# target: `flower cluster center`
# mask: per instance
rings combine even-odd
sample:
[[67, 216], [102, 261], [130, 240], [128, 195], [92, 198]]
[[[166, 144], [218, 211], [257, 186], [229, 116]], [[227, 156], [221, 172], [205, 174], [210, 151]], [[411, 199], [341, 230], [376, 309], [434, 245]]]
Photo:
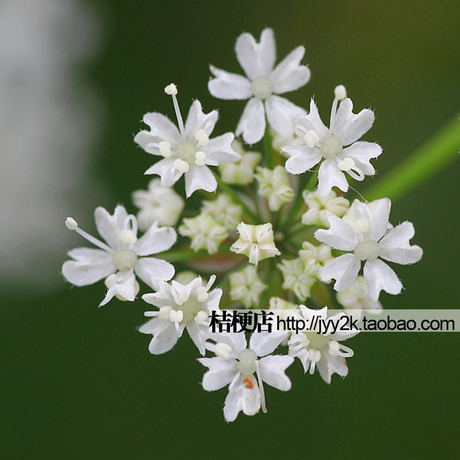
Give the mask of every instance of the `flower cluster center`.
[[343, 150], [343, 144], [341, 140], [336, 136], [330, 134], [324, 141], [320, 149], [322, 156], [327, 159], [332, 159]]
[[273, 86], [272, 82], [268, 77], [264, 76], [259, 76], [254, 79], [251, 84], [251, 89], [253, 94], [257, 99], [264, 100], [268, 98], [272, 94], [273, 90]]
[[237, 364], [237, 370], [242, 374], [248, 376], [253, 375], [256, 370], [256, 366], [257, 356], [255, 352], [251, 349], [245, 349], [239, 353], [237, 358], [239, 362]]
[[379, 257], [381, 250], [379, 243], [374, 240], [369, 240], [367, 241], [363, 241], [358, 243], [355, 247], [354, 254], [358, 259], [363, 261], [365, 260], [374, 261]]
[[128, 249], [121, 249], [114, 252], [112, 256], [112, 263], [114, 267], [118, 270], [128, 270], [134, 268], [138, 260], [136, 252], [132, 250]]

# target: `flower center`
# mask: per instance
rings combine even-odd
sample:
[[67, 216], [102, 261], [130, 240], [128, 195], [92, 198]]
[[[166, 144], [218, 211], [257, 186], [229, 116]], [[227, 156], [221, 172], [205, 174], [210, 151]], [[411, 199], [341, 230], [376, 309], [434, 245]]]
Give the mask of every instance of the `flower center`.
[[253, 375], [256, 370], [256, 366], [257, 356], [255, 352], [251, 349], [245, 349], [239, 353], [237, 358], [239, 362], [237, 364], [237, 370], [242, 374], [248, 376]]
[[267, 77], [263, 76], [259, 76], [254, 79], [251, 84], [251, 88], [253, 95], [257, 98], [261, 100], [265, 100], [271, 95], [273, 90], [273, 86], [271, 80]]
[[324, 141], [320, 149], [322, 156], [327, 159], [333, 159], [339, 153], [343, 150], [343, 144], [341, 140], [336, 136], [330, 134]]
[[178, 144], [177, 149], [177, 154], [180, 159], [192, 165], [195, 161], [195, 153], [199, 150], [197, 149], [196, 149], [191, 141], [183, 141]]
[[112, 256], [112, 263], [114, 267], [118, 270], [128, 270], [134, 268], [137, 262], [137, 254], [133, 250], [127, 249], [121, 249], [116, 251]]
[[202, 307], [200, 303], [197, 299], [191, 298], [189, 298], [186, 302], [181, 305], [180, 304], [180, 309], [183, 313], [183, 317], [182, 321], [186, 323], [187, 323], [194, 319], [194, 318], [198, 313], [198, 312], [202, 311]]
[[309, 342], [308, 348], [319, 349], [323, 347], [328, 341], [327, 337], [314, 331], [305, 332]]
[[358, 243], [355, 248], [354, 254], [358, 259], [363, 261], [365, 260], [374, 261], [379, 257], [381, 250], [379, 243], [373, 240], [369, 240], [367, 241], [363, 241]]

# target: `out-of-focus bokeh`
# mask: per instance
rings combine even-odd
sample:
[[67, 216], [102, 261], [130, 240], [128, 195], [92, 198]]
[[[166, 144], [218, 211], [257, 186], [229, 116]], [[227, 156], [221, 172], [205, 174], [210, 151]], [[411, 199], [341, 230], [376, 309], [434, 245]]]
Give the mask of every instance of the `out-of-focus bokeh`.
[[[94, 233], [93, 209], [100, 204], [111, 211], [120, 202], [133, 212], [131, 192], [146, 187], [150, 178], [143, 175], [152, 158], [132, 143], [145, 111], [157, 111], [174, 118], [171, 102], [162, 89], [170, 82], [177, 83], [183, 112], [194, 97], [201, 101], [205, 110], [220, 109], [217, 135], [234, 129], [245, 103], [216, 100], [208, 94], [209, 64], [240, 73], [233, 49], [236, 37], [245, 30], [257, 37], [267, 25], [275, 30], [280, 59], [300, 43], [306, 46], [305, 60], [312, 72], [311, 82], [288, 98], [306, 108], [313, 94], [325, 120], [328, 116], [335, 86], [344, 83], [357, 111], [368, 106], [375, 110], [376, 122], [365, 138], [383, 145], [384, 153], [377, 161], [378, 176], [363, 183], [359, 190], [399, 165], [401, 161], [456, 115], [460, 108], [460, 5], [456, 0], [317, 1], [187, 2], [175, 0], [3, 0], [0, 4], [0, 416], [0, 459], [264, 458], [457, 458], [459, 450], [459, 335], [453, 333], [363, 334], [349, 342], [356, 355], [348, 361], [350, 373], [343, 381], [335, 375], [329, 387], [316, 375], [303, 375], [299, 361], [288, 369], [294, 388], [285, 394], [267, 387], [268, 415], [241, 416], [228, 426], [221, 415], [226, 390], [206, 394], [199, 383], [205, 370], [186, 335], [172, 351], [156, 358], [148, 353], [149, 338], [135, 331], [144, 321], [145, 304], [113, 301], [101, 309], [96, 308], [106, 291], [102, 283], [84, 288], [72, 288], [59, 273], [67, 251], [87, 243], [64, 227], [64, 218], [71, 214], [89, 233]], [[460, 164], [459, 160], [392, 205], [392, 224], [412, 220], [417, 231], [413, 242], [423, 247], [425, 256], [416, 266], [396, 267], [406, 289], [400, 296], [381, 295], [384, 308], [460, 308], [458, 293]]]

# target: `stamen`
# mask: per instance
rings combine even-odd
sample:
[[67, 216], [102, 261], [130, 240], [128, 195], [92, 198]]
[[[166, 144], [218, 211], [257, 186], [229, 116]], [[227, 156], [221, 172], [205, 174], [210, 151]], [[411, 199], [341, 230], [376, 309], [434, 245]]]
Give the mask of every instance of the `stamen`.
[[165, 90], [166, 94], [170, 95], [172, 96], [174, 108], [175, 110], [181, 136], [184, 140], [186, 138], [184, 125], [180, 110], [176, 96], [178, 91], [177, 92], [177, 87], [175, 84], [171, 83], [170, 85], [166, 86], [164, 90]]
[[207, 312], [205, 311], [199, 311], [196, 315], [194, 319], [195, 322], [199, 325], [205, 325], [209, 318], [209, 316]]
[[347, 97], [347, 93], [346, 89], [344, 85], [338, 85], [334, 90], [335, 97], [340, 101], [346, 98]]
[[115, 285], [116, 283], [116, 278], [117, 278], [115, 274], [111, 274], [106, 278], [104, 282], [107, 288], [109, 289]]
[[212, 275], [209, 279], [209, 280], [206, 286], [206, 291], [210, 291], [209, 290], [212, 286], [214, 283], [216, 279], [216, 275]]
[[169, 318], [171, 322], [175, 322], [178, 323], [182, 321], [184, 315], [182, 310], [175, 310], [171, 309], [169, 312]]
[[334, 91], [335, 97], [332, 105], [330, 121], [330, 132], [333, 133], [335, 129], [335, 120], [337, 109], [338, 102], [346, 97], [346, 90], [344, 86], [340, 85], [336, 87]]
[[204, 146], [208, 144], [209, 140], [209, 138], [205, 131], [202, 129], [201, 129], [197, 131], [195, 135], [195, 138], [201, 146]]
[[68, 229], [73, 231], [74, 230], [78, 227], [78, 223], [72, 218], [71, 217], [67, 217], [65, 224]]
[[328, 351], [330, 356], [338, 356], [340, 353], [340, 344], [336, 341], [333, 340], [329, 342], [329, 349]]
[[174, 168], [181, 173], [186, 173], [189, 169], [190, 168], [188, 163], [180, 159], [176, 159], [174, 163]]
[[195, 292], [198, 302], [205, 302], [208, 298], [208, 294], [206, 288], [201, 286], [202, 287], [197, 288]]
[[315, 144], [319, 142], [320, 140], [320, 138], [318, 134], [314, 130], [310, 130], [305, 134], [304, 138], [306, 145], [311, 148], [315, 146]]
[[360, 219], [356, 220], [354, 227], [356, 233], [367, 233], [369, 229], [369, 221], [366, 219]]
[[354, 179], [360, 181], [364, 180], [365, 176], [363, 172], [357, 167], [356, 166], [347, 171], [347, 173]]
[[229, 359], [232, 349], [229, 345], [225, 343], [220, 342], [216, 344], [214, 352], [217, 356], [221, 358], [226, 360]]
[[206, 155], [204, 152], [200, 151], [199, 151], [195, 153], [195, 164], [199, 166], [204, 166], [205, 164]]
[[259, 362], [258, 360], [255, 362], [256, 366], [256, 372], [258, 380], [261, 397], [261, 401], [262, 411], [267, 414], [267, 409], [266, 405], [265, 398], [263, 383], [261, 376]]
[[167, 158], [171, 157], [172, 152], [171, 151], [171, 145], [169, 142], [165, 141], [161, 141], [158, 145], [160, 154], [165, 158]]
[[89, 234], [81, 229], [73, 218], [69, 217], [65, 220], [65, 224], [68, 229], [76, 232], [93, 244], [98, 247], [110, 253], [114, 250], [99, 240]]
[[339, 161], [338, 162], [338, 167], [343, 171], [347, 172], [351, 170], [351, 169], [355, 167], [355, 163], [352, 158], [348, 157], [345, 157], [343, 160]]
[[168, 306], [162, 306], [159, 311], [159, 315], [157, 315], [161, 318], [159, 319], [168, 320], [170, 319], [170, 313], [172, 309], [172, 307]]

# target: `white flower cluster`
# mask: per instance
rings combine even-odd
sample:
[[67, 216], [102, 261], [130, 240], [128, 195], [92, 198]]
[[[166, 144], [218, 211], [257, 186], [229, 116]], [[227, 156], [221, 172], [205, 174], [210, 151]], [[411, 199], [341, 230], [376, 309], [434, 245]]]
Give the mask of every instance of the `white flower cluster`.
[[[227, 421], [234, 421], [240, 411], [249, 416], [266, 409], [264, 383], [286, 392], [292, 385], [285, 372], [297, 356], [306, 372], [313, 374], [316, 369], [327, 384], [335, 373], [344, 378], [348, 372], [345, 359], [354, 353], [340, 342], [356, 335], [358, 331], [321, 330], [317, 323], [341, 320], [349, 309], [381, 311], [380, 293], [400, 294], [402, 283], [387, 262], [408, 265], [421, 259], [422, 248], [410, 244], [415, 229], [409, 221], [393, 227], [389, 222], [391, 203], [388, 197], [368, 202], [344, 198], [351, 180], [359, 181], [376, 173], [371, 161], [383, 152], [378, 144], [358, 140], [373, 126], [374, 113], [366, 108], [355, 115], [344, 85], [335, 87], [329, 127], [323, 124], [313, 98], [308, 111], [279, 96], [304, 86], [311, 76], [308, 67], [300, 64], [306, 50], [299, 46], [277, 65], [273, 31], [265, 28], [258, 42], [247, 32], [238, 37], [234, 51], [246, 77], [211, 67], [210, 93], [218, 99], [248, 100], [234, 132], [243, 139], [235, 139], [233, 132], [211, 137], [219, 115], [215, 110], [205, 115], [198, 99], [193, 102], [184, 124], [177, 99], [177, 87], [172, 83], [164, 89], [172, 98], [178, 126], [161, 113], [147, 113], [142, 121], [150, 128], [139, 132], [134, 140], [143, 150], [159, 158], [145, 173], [161, 176], [151, 181], [147, 190], [133, 192], [134, 205], [140, 209], [136, 217], [119, 204], [112, 215], [102, 208], [95, 209], [96, 227], [104, 242], [81, 230], [74, 218], [67, 218], [66, 225], [97, 247], [72, 249], [61, 271], [68, 282], [80, 287], [105, 279], [107, 294], [99, 305], [106, 305], [113, 297], [133, 302], [141, 289], [138, 280], [144, 282], [152, 292], [142, 295], [143, 301], [157, 308], [144, 314], [151, 319], [139, 328], [141, 333], [153, 335], [148, 348], [153, 355], [170, 351], [186, 329], [202, 356], [209, 352], [215, 355], [198, 359], [208, 369], [203, 378], [202, 387], [209, 392], [228, 386], [223, 415]], [[299, 330], [266, 330], [248, 329], [217, 331], [211, 327], [214, 316], [243, 306], [247, 309], [276, 310], [277, 319], [286, 320], [288, 311], [309, 326]], [[256, 144], [264, 138], [264, 152], [246, 151], [243, 143]], [[185, 196], [194, 200], [184, 201], [181, 184], [175, 192], [171, 187], [185, 176]], [[341, 308], [345, 310], [328, 317], [328, 308]], [[138, 229], [145, 233], [138, 238]]]

